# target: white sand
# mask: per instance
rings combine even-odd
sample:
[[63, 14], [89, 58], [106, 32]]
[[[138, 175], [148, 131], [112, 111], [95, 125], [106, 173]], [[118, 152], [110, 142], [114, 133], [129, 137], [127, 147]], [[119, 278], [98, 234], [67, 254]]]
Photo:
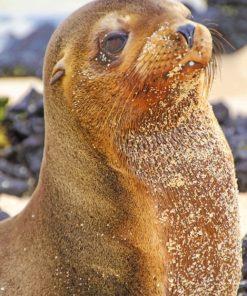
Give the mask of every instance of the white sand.
[[30, 199], [31, 198], [26, 197], [24, 198], [20, 198], [13, 196], [2, 194], [0, 197], [0, 209], [6, 212], [11, 216], [15, 216], [16, 215], [24, 209], [28, 203]]
[[10, 98], [10, 103], [13, 104], [22, 98], [26, 94], [27, 94], [31, 87], [32, 88], [33, 88], [40, 92], [44, 91], [43, 90], [43, 87], [42, 82], [40, 79], [31, 77], [26, 77], [28, 78], [0, 78], [0, 96], [6, 96]]
[[224, 101], [231, 109], [232, 114], [247, 114], [247, 51], [247, 46], [232, 55], [226, 55], [221, 58], [221, 70], [217, 76], [211, 92], [210, 99], [213, 102], [219, 101]]

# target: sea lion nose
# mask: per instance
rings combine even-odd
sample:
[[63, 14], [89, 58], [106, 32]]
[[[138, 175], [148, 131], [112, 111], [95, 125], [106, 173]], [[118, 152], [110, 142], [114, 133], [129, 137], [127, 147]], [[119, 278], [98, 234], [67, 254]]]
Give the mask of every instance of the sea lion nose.
[[191, 24], [187, 24], [179, 27], [178, 26], [177, 33], [181, 33], [185, 38], [188, 44], [189, 48], [192, 48], [193, 46], [194, 40], [195, 26]]

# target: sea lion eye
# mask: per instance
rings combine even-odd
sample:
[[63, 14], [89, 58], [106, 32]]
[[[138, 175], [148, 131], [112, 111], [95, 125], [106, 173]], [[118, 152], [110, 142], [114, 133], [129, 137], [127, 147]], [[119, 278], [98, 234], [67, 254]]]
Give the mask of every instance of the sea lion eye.
[[121, 52], [125, 46], [127, 42], [128, 38], [128, 34], [124, 32], [112, 32], [108, 34], [107, 34], [103, 42], [103, 48], [106, 53], [113, 54], [117, 54]]

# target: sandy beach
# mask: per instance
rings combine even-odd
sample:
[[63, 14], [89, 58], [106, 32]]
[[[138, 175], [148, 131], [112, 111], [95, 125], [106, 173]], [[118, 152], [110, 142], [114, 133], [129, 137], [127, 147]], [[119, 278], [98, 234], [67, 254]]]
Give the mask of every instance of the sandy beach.
[[247, 115], [247, 58], [247, 46], [246, 46], [234, 54], [228, 55], [223, 56], [219, 62], [219, 70], [214, 83], [210, 96], [210, 102], [222, 101], [226, 103], [230, 108], [233, 115], [242, 114]]
[[0, 78], [0, 97], [4, 96], [9, 97], [11, 105], [12, 104], [14, 104], [19, 100], [32, 88], [36, 89], [37, 91], [42, 92], [43, 90], [43, 84], [41, 80], [37, 78], [31, 77], [27, 77], [23, 78]]

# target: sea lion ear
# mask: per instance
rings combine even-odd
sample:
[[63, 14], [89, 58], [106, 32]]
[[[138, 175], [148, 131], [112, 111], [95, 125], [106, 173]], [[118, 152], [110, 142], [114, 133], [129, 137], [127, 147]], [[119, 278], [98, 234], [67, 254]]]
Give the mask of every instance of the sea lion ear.
[[61, 59], [60, 59], [54, 67], [52, 72], [52, 76], [50, 80], [50, 85], [53, 85], [54, 84], [59, 80], [65, 75], [65, 67], [64, 58], [63, 58]]

